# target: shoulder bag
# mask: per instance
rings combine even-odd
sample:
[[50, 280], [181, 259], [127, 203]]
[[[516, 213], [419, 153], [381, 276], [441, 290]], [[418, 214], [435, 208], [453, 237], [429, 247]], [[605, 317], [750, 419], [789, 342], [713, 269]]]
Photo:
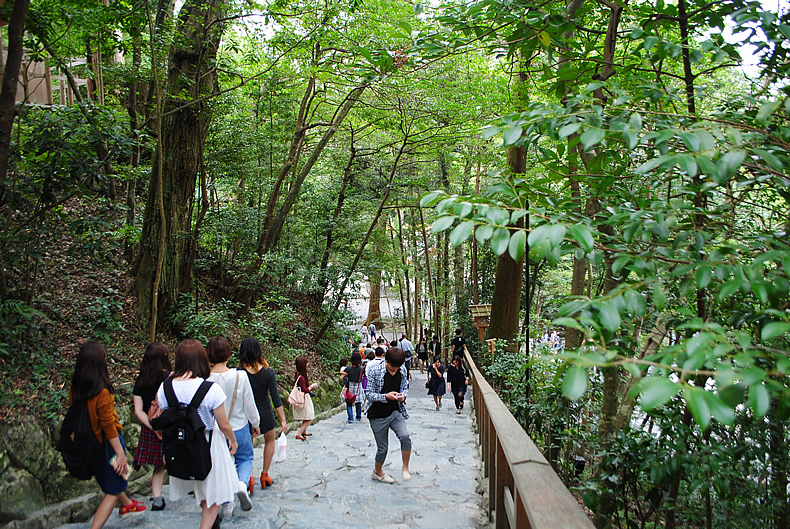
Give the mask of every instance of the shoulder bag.
[[293, 388], [289, 395], [288, 400], [292, 407], [299, 408], [303, 408], [305, 405], [305, 395], [298, 386], [299, 375], [296, 380]]

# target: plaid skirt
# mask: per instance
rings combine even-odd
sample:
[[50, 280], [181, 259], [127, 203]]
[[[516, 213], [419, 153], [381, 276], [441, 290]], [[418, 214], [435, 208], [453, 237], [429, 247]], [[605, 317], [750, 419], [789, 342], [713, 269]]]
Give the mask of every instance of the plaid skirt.
[[139, 469], [142, 465], [160, 466], [164, 465], [164, 454], [161, 440], [155, 435], [153, 431], [145, 426], [141, 426], [141, 431], [138, 444], [135, 452], [134, 461], [134, 468]]

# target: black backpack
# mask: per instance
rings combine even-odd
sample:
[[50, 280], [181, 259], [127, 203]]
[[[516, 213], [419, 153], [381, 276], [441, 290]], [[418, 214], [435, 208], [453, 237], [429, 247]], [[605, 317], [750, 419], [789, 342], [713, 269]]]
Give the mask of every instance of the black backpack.
[[82, 480], [89, 480], [103, 469], [107, 455], [103, 444], [97, 439], [91, 424], [86, 402], [73, 401], [67, 412], [61, 428], [59, 447], [64, 462], [71, 475]]
[[171, 476], [187, 480], [202, 480], [206, 478], [212, 467], [210, 448], [210, 441], [205, 438], [205, 427], [198, 413], [197, 409], [212, 385], [211, 381], [203, 381], [189, 404], [185, 405], [179, 402], [173, 390], [173, 383], [170, 379], [164, 382], [164, 391], [168, 404], [168, 408], [164, 409], [159, 417], [152, 420], [151, 424], [154, 429], [163, 431], [162, 443], [164, 451], [166, 469]]

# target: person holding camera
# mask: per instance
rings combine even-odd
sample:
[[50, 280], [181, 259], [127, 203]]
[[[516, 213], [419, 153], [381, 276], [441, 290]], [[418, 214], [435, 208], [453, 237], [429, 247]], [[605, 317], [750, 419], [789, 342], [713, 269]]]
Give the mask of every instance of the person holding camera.
[[402, 477], [404, 481], [410, 480], [409, 463], [412, 444], [405, 422], [409, 417], [405, 407], [405, 402], [408, 391], [408, 374], [404, 365], [405, 357], [403, 350], [397, 347], [390, 347], [385, 354], [385, 362], [368, 366], [368, 387], [366, 391], [366, 399], [372, 403], [368, 409], [368, 418], [377, 446], [374, 471], [371, 476], [374, 480], [390, 484], [396, 481], [382, 470], [388, 450], [388, 438], [390, 429], [395, 433], [400, 442], [402, 458]]

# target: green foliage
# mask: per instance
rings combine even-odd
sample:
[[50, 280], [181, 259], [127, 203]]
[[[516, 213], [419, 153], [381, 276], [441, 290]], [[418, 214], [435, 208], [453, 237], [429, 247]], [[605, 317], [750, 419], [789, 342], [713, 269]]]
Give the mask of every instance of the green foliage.
[[108, 288], [103, 292], [104, 296], [96, 298], [89, 303], [83, 316], [83, 319], [86, 324], [88, 330], [88, 334], [93, 339], [107, 345], [112, 342], [117, 333], [126, 331], [119, 318], [119, 313], [123, 307], [118, 290], [112, 288]]
[[192, 294], [182, 294], [179, 302], [169, 315], [171, 323], [178, 332], [180, 338], [193, 338], [206, 344], [211, 337], [222, 336], [227, 336], [232, 324], [232, 319], [240, 305], [235, 302], [223, 299], [218, 302], [195, 302]]
[[0, 360], [10, 365], [26, 365], [30, 353], [42, 339], [44, 329], [49, 320], [45, 315], [28, 304], [19, 300], [7, 299], [0, 302]]

